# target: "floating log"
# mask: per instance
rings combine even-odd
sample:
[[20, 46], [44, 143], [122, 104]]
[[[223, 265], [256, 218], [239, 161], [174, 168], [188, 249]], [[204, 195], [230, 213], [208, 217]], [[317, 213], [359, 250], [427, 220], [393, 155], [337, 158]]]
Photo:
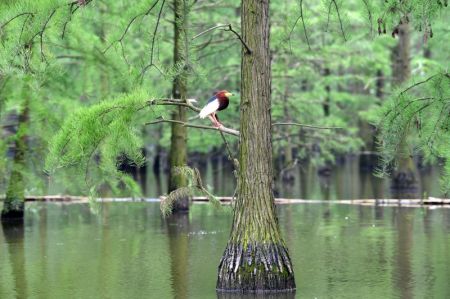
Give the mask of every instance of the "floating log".
[[[444, 198], [429, 197], [426, 199], [354, 199], [332, 200], [308, 199], [299, 199], [277, 198], [275, 200], [276, 204], [340, 204], [357, 205], [380, 206], [393, 206], [416, 207], [443, 207], [450, 208], [450, 199]], [[89, 198], [85, 196], [57, 195], [33, 196], [29, 195], [24, 199], [28, 202], [49, 202], [72, 203], [85, 203], [89, 202]], [[126, 198], [97, 198], [96, 202], [158, 202], [166, 197], [163, 196], [159, 198], [134, 198], [130, 197]], [[195, 203], [207, 203], [209, 198], [198, 196], [191, 199]], [[225, 204], [231, 203], [233, 199], [232, 197], [218, 197], [219, 200]], [[4, 196], [0, 196], [0, 200], [4, 200]]]

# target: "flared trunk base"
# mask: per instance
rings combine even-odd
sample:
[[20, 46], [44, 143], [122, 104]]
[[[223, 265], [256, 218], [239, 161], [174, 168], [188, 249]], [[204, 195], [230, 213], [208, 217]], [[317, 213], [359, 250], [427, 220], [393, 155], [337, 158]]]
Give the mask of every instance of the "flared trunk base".
[[267, 293], [294, 292], [296, 287], [295, 285], [294, 274], [287, 249], [283, 245], [271, 244], [254, 244], [244, 247], [238, 244], [228, 244], [220, 263], [218, 279], [216, 289], [219, 292], [259, 293]]
[[22, 202], [13, 201], [12, 203], [7, 200], [5, 200], [4, 206], [2, 211], [1, 214], [1, 221], [19, 221], [23, 219], [24, 217], [24, 203]]

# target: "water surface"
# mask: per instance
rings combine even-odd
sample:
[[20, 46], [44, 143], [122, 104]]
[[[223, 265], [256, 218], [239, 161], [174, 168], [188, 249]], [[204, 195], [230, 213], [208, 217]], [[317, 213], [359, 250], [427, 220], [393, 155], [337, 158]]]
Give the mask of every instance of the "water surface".
[[[226, 244], [231, 223], [231, 214], [227, 207], [220, 211], [203, 204], [193, 204], [190, 215], [166, 219], [161, 218], [158, 203], [106, 203], [101, 205], [96, 216], [87, 204], [60, 204], [28, 203], [24, 228], [0, 226], [0, 298], [217, 298], [215, 291], [217, 265]], [[295, 298], [450, 298], [450, 266], [450, 209], [387, 208], [324, 204], [278, 205], [280, 224], [292, 256], [298, 289]]]

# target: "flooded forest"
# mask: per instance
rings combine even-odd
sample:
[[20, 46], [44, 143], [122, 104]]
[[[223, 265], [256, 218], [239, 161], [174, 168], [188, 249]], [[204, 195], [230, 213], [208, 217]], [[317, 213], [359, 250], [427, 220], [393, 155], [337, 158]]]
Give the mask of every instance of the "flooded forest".
[[450, 298], [448, 263], [450, 259], [450, 30], [448, 0], [366, 0], [282, 1], [270, 0], [141, 0], [131, 1], [79, 0], [2, 0], [0, 10], [0, 298], [386, 298]]

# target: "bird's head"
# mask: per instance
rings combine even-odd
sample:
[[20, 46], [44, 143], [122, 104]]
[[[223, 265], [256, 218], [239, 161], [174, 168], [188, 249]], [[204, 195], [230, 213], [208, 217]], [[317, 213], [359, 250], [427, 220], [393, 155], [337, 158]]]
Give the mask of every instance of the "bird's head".
[[216, 91], [215, 96], [218, 98], [228, 98], [232, 96], [233, 96], [233, 94], [225, 90], [222, 90], [217, 92]]

